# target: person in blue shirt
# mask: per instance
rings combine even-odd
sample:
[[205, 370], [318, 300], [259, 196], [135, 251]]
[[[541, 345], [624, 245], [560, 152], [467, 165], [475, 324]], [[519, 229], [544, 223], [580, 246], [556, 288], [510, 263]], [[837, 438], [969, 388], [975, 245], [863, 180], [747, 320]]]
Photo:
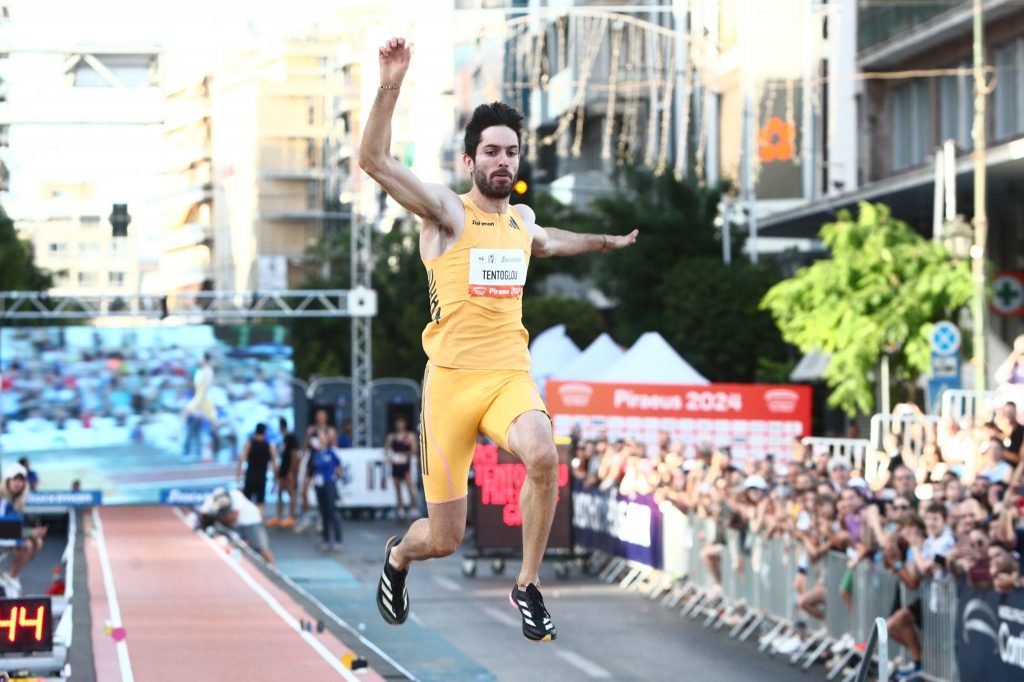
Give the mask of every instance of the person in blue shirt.
[[353, 447], [353, 423], [351, 419], [345, 419], [342, 423], [342, 428], [337, 437], [337, 443], [339, 448], [349, 448]]
[[341, 523], [336, 506], [338, 496], [337, 491], [337, 481], [342, 472], [342, 463], [331, 443], [323, 443], [318, 436], [312, 436], [309, 441], [311, 453], [309, 460], [306, 478], [307, 486], [311, 483], [314, 487], [318, 505], [322, 520], [322, 542], [317, 546], [321, 549], [337, 550], [340, 546], [342, 541]]

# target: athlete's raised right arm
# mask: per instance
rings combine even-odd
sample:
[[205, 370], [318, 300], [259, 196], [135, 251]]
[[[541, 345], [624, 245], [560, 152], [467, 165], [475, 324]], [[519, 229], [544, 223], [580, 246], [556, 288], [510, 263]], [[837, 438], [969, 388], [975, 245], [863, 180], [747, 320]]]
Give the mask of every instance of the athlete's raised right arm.
[[379, 50], [381, 84], [371, 109], [360, 146], [359, 161], [360, 167], [382, 186], [387, 193], [406, 209], [426, 220], [446, 226], [453, 201], [458, 201], [456, 196], [448, 187], [424, 183], [407, 168], [392, 157], [390, 152], [391, 130], [391, 120], [404, 78], [410, 63], [411, 51], [403, 38], [391, 38]]

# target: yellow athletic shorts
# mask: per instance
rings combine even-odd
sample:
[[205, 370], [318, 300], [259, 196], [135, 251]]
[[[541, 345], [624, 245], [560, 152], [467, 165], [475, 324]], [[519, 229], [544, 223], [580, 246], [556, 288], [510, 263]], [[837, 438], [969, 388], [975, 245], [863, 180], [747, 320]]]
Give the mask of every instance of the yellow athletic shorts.
[[468, 476], [479, 432], [483, 433], [503, 449], [509, 450], [508, 433], [515, 419], [533, 409], [548, 413], [529, 372], [520, 370], [484, 370], [444, 368], [428, 363], [424, 376], [420, 426], [420, 461], [426, 500], [431, 503], [443, 503], [466, 497], [468, 490]]

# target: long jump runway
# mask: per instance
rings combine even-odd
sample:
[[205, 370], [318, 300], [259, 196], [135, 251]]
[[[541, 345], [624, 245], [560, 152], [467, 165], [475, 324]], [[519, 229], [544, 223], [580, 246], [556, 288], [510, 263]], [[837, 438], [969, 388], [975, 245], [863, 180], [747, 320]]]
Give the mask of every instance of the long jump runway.
[[357, 675], [342, 664], [342, 657], [352, 652], [326, 630], [322, 633], [302, 631], [298, 619], [311, 619], [299, 605], [245, 560], [233, 557], [214, 541], [189, 529], [176, 511], [166, 507], [98, 507], [88, 519], [86, 547], [94, 655], [97, 679], [106, 681], [221, 680], [384, 680], [374, 670], [361, 670]]

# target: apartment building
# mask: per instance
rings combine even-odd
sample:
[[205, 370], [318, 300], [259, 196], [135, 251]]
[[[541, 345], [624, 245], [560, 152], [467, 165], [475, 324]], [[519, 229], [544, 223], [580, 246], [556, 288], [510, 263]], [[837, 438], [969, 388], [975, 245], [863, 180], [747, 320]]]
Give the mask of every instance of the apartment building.
[[212, 175], [213, 278], [215, 288], [227, 290], [258, 290], [285, 289], [302, 283], [306, 275], [307, 251], [331, 225], [348, 217], [326, 193], [326, 141], [329, 132], [328, 103], [337, 91], [329, 65], [338, 45], [334, 40], [315, 33], [271, 44], [257, 44], [230, 54], [213, 81], [210, 98]]
[[[850, 72], [832, 72], [832, 83], [855, 83], [855, 119], [838, 126], [830, 140], [856, 141], [856, 175], [854, 182], [796, 208], [770, 215], [761, 222], [765, 235], [811, 236], [840, 209], [852, 207], [860, 200], [887, 202], [896, 214], [924, 235], [941, 237], [942, 221], [936, 217], [936, 153], [946, 140], [953, 140], [956, 211], [970, 221], [974, 212], [974, 168], [972, 127], [974, 118], [974, 80], [972, 72], [972, 1], [890, 4], [868, 0], [840, 3], [835, 15], [856, 26], [855, 69]], [[986, 132], [987, 206], [989, 226], [986, 255], [998, 271], [1024, 271], [1024, 89], [1024, 6], [1013, 0], [989, 0], [983, 3], [985, 63], [992, 69], [987, 77]], [[1024, 331], [1021, 318], [992, 316], [988, 324], [994, 335], [1005, 341]], [[826, 160], [832, 156], [826, 144]]]
[[207, 76], [197, 82], [168, 93], [163, 134], [165, 145], [162, 192], [155, 201], [163, 228], [158, 241], [159, 250], [157, 267], [143, 278], [143, 289], [148, 292], [167, 292], [212, 289], [214, 285], [213, 249], [213, 173], [211, 99], [212, 76]]
[[38, 203], [45, 208], [45, 214], [17, 220], [16, 226], [21, 236], [33, 243], [36, 266], [53, 274], [54, 286], [49, 292], [55, 295], [69, 294], [78, 295], [94, 293], [135, 293], [140, 281], [139, 239], [137, 230], [129, 230], [127, 237], [113, 237], [108, 219], [111, 207], [91, 181], [41, 183]]

